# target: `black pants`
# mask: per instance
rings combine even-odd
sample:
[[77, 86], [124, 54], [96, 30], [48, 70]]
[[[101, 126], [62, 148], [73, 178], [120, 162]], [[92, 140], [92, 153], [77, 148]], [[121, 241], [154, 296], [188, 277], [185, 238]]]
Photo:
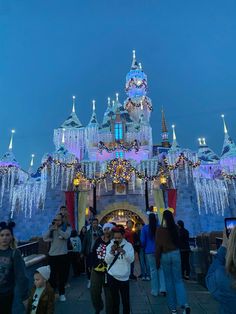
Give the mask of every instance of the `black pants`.
[[90, 280], [92, 267], [93, 263], [93, 253], [89, 253], [86, 257], [86, 271], [88, 280]]
[[3, 314], [12, 314], [12, 308], [14, 295], [12, 294], [7, 295], [3, 294], [0, 294], [0, 313]]
[[112, 300], [113, 314], [119, 314], [119, 310], [120, 298], [121, 295], [121, 298], [123, 306], [123, 314], [130, 314], [130, 305], [129, 286], [129, 280], [127, 281], [120, 281], [109, 275], [109, 283], [111, 295]]
[[189, 255], [189, 251], [182, 251], [180, 252], [181, 256], [181, 260], [182, 272], [182, 276], [190, 276], [190, 270]]
[[70, 265], [72, 265], [73, 272], [74, 276], [79, 276], [80, 274], [80, 253], [76, 252], [69, 252], [69, 259]]
[[59, 293], [59, 295], [64, 295], [65, 293], [65, 285], [68, 275], [67, 276], [68, 270], [67, 272], [68, 266], [68, 256], [67, 254], [65, 255], [49, 256], [49, 264], [51, 268], [51, 273], [49, 281], [51, 285], [54, 290], [58, 287]]

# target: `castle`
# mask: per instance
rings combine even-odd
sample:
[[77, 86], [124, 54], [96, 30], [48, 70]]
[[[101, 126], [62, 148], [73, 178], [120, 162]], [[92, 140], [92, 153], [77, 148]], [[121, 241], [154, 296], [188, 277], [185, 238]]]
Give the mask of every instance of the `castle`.
[[130, 70], [126, 76], [125, 92], [128, 98], [121, 104], [118, 93], [113, 101], [108, 97], [107, 107], [101, 123], [97, 120], [95, 100], [92, 104], [93, 108], [91, 118], [87, 126], [83, 126], [76, 113], [74, 96], [71, 114], [54, 133], [55, 152], [43, 156], [41, 164], [37, 171], [33, 173], [33, 155], [30, 169], [26, 172], [20, 167], [13, 153], [13, 130], [9, 148], [0, 161], [0, 220], [14, 219], [16, 223], [16, 234], [19, 239], [25, 239], [42, 234], [47, 228], [61, 204], [67, 203], [70, 208], [72, 225], [80, 229], [88, 217], [96, 214], [102, 222], [113, 220], [123, 223], [128, 218], [138, 221], [147, 222], [147, 211], [152, 204], [160, 219], [162, 210], [169, 206], [169, 195], [172, 195], [173, 210], [177, 219], [183, 219], [191, 234], [195, 235], [202, 231], [223, 230], [223, 217], [236, 216], [236, 192], [235, 188], [236, 170], [236, 147], [229, 135], [223, 114], [222, 117], [225, 137], [221, 156], [217, 156], [208, 146], [204, 138], [200, 138], [198, 151], [194, 152], [179, 145], [176, 138], [175, 126], [172, 125], [173, 138], [170, 142], [164, 113], [162, 109], [162, 125], [161, 142], [158, 146], [153, 144], [150, 116], [153, 108], [152, 101], [147, 95], [147, 76], [144, 72], [133, 51], [133, 58]]

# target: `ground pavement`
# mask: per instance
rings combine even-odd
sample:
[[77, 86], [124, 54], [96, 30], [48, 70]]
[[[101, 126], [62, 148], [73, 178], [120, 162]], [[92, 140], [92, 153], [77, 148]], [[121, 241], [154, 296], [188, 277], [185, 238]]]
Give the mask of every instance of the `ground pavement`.
[[[70, 287], [66, 289], [67, 302], [56, 302], [56, 309], [55, 314], [94, 314], [95, 312], [92, 307], [89, 291], [86, 286], [87, 282], [85, 275], [80, 277], [81, 278], [71, 279], [70, 283]], [[169, 312], [166, 303], [166, 297], [154, 297], [150, 295], [150, 282], [144, 282], [139, 279], [136, 281], [130, 281], [131, 309], [132, 314], [168, 314]], [[195, 282], [191, 281], [186, 283], [190, 304], [192, 309], [191, 314], [218, 314], [218, 306], [205, 288]], [[104, 310], [101, 314], [105, 314]]]

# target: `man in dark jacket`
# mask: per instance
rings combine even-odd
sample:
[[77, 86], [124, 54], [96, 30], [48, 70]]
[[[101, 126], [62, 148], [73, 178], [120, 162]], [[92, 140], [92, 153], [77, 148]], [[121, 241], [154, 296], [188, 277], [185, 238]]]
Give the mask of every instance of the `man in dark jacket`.
[[181, 220], [180, 219], [177, 223], [177, 224], [179, 228], [179, 245], [181, 257], [182, 275], [184, 279], [189, 280], [190, 272], [189, 254], [190, 254], [189, 236], [189, 232], [184, 227], [184, 222]]
[[93, 248], [95, 241], [103, 234], [102, 229], [99, 225], [98, 219], [97, 218], [93, 218], [91, 225], [88, 231], [87, 231], [83, 240], [82, 247], [82, 254], [85, 256], [86, 260], [86, 270], [88, 279], [88, 283], [87, 287], [90, 288], [90, 280], [92, 264], [93, 252]]

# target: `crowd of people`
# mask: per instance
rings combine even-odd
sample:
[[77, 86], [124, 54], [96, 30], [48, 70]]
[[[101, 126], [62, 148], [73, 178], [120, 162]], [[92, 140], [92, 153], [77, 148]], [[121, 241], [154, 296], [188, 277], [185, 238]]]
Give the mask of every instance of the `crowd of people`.
[[[185, 287], [184, 280], [190, 280], [190, 272], [189, 255], [190, 251], [188, 231], [184, 228], [184, 222], [180, 220], [176, 223], [173, 215], [169, 210], [165, 210], [160, 224], [156, 214], [152, 212], [148, 214], [148, 224], [144, 225], [139, 222], [135, 225], [131, 219], [127, 220], [126, 226], [118, 225], [114, 222], [110, 222], [100, 225], [97, 218], [93, 217], [88, 225], [84, 226], [79, 233], [70, 227], [68, 212], [65, 206], [61, 207], [43, 237], [44, 241], [49, 242], [48, 265], [40, 267], [34, 272], [34, 283], [32, 290], [28, 289], [29, 283], [26, 273], [24, 262], [19, 251], [16, 247], [13, 234], [14, 223], [0, 223], [0, 314], [11, 314], [14, 295], [14, 289], [17, 282], [19, 286], [20, 297], [28, 314], [54, 314], [55, 294], [58, 293], [59, 301], [66, 302], [65, 288], [69, 281], [70, 267], [74, 277], [78, 277], [83, 273], [87, 275], [87, 287], [90, 291], [91, 299], [95, 314], [101, 313], [104, 308], [107, 314], [119, 314], [121, 299], [124, 314], [130, 314], [130, 280], [141, 280], [150, 282], [150, 294], [156, 297], [166, 297], [167, 303], [171, 313], [176, 313], [180, 308], [182, 313], [187, 314], [191, 312]], [[222, 245], [207, 274], [206, 283], [209, 290], [220, 303], [220, 313], [236, 314], [236, 228], [231, 232], [229, 240], [224, 232]], [[135, 266], [139, 261], [140, 270], [138, 274]]]

